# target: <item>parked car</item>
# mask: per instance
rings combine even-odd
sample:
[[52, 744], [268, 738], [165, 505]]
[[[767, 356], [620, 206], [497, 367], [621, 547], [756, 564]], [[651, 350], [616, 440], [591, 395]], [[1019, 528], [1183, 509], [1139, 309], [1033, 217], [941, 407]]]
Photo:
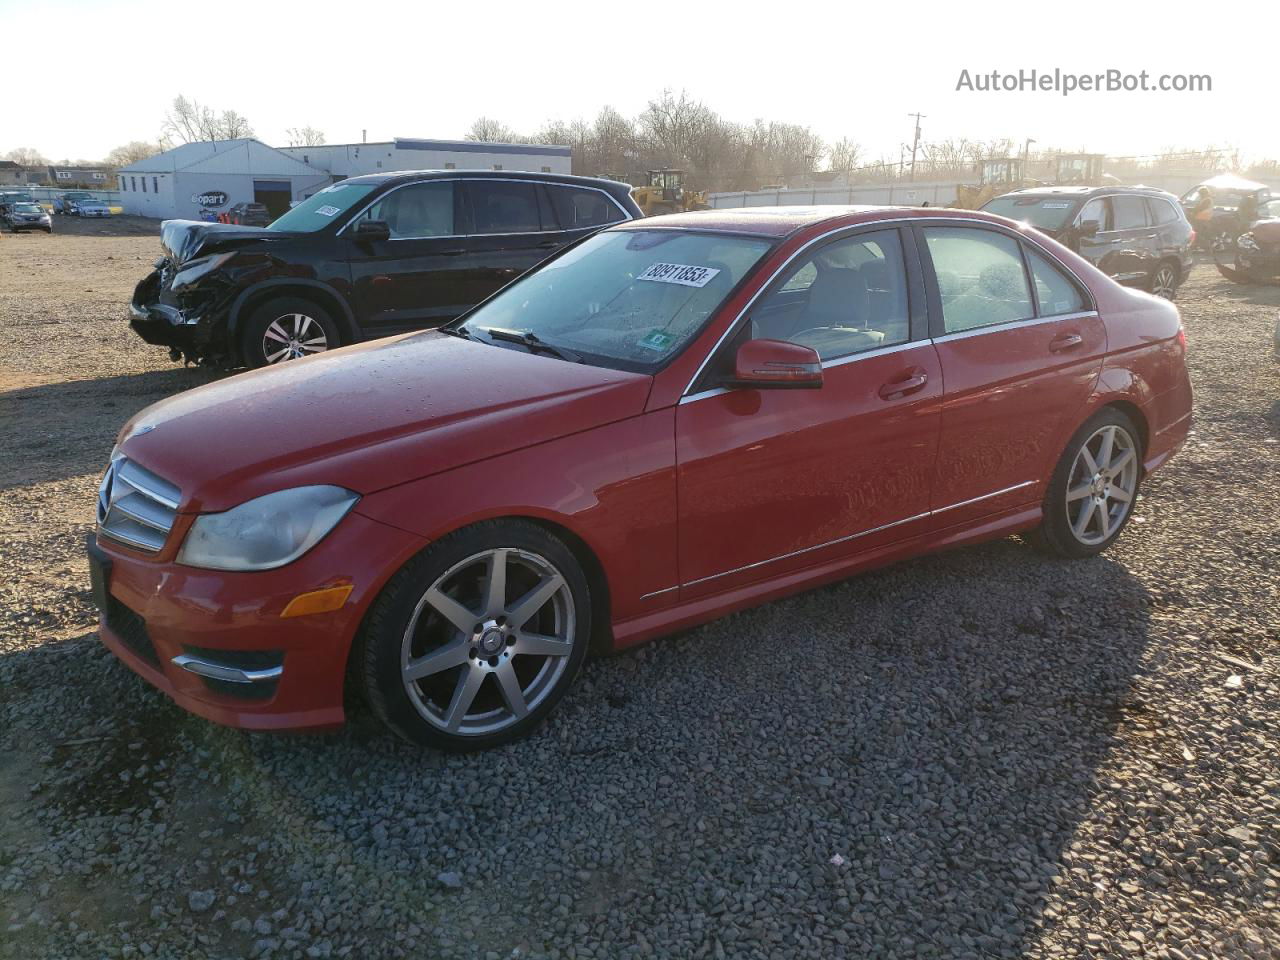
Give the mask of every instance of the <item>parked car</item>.
[[36, 202], [33, 196], [29, 191], [11, 191], [0, 191], [0, 217], [5, 217], [13, 205], [21, 203], [31, 204]]
[[1175, 305], [1119, 285], [1052, 238], [999, 217], [960, 211], [815, 207], [702, 211], [617, 224], [562, 252], [444, 328], [355, 346], [195, 388], [145, 409], [123, 426], [98, 493], [98, 530], [88, 544], [103, 641], [122, 661], [189, 711], [222, 723], [252, 729], [326, 728], [343, 723], [344, 684], [358, 684], [386, 725], [408, 739], [454, 750], [491, 746], [530, 732], [562, 698], [590, 649], [617, 650], [783, 595], [920, 553], [1023, 532], [1060, 557], [1090, 557], [1114, 543], [1129, 520], [1141, 480], [1180, 449], [1192, 419], [1184, 336]]
[[1197, 230], [1201, 246], [1208, 251], [1216, 251], [1233, 245], [1236, 238], [1247, 229], [1257, 204], [1270, 196], [1270, 188], [1265, 184], [1232, 174], [1222, 174], [1206, 180], [1183, 195], [1179, 201], [1187, 217]]
[[1215, 249], [1215, 261], [1220, 274], [1234, 282], [1245, 283], [1280, 283], [1280, 197], [1273, 197], [1259, 202], [1253, 212], [1253, 218], [1243, 233], [1231, 243], [1220, 243]]
[[110, 207], [106, 202], [98, 199], [78, 199], [72, 202], [72, 211], [74, 215], [84, 218], [96, 218], [112, 216]]
[[260, 226], [268, 226], [273, 219], [265, 205], [257, 203], [236, 203], [228, 211], [224, 222], [237, 225]]
[[11, 231], [15, 233], [33, 230], [42, 230], [47, 233], [52, 233], [51, 216], [41, 207], [35, 203], [20, 203], [9, 203], [3, 216], [4, 221]]
[[171, 220], [162, 225], [163, 256], [154, 272], [137, 285], [131, 306], [132, 328], [148, 343], [169, 346], [172, 358], [219, 365], [261, 367], [363, 340], [442, 324], [456, 317], [556, 251], [610, 224], [642, 216], [624, 183], [563, 175], [505, 172], [435, 171], [364, 176], [343, 180], [306, 199], [265, 228]]
[[55, 212], [65, 215], [72, 215], [76, 212], [75, 207], [79, 201], [96, 199], [93, 193], [81, 191], [69, 191], [62, 194], [55, 199]]
[[990, 200], [981, 209], [1027, 223], [1053, 237], [1123, 284], [1137, 287], [1172, 300], [1194, 264], [1195, 231], [1173, 195], [1156, 188], [1108, 186], [1104, 187], [1048, 187], [1019, 190]]

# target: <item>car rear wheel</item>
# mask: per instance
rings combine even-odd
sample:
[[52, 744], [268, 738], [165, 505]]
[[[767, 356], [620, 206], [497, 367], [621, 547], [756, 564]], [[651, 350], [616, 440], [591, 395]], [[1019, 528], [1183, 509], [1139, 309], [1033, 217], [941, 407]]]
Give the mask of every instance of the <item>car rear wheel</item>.
[[1055, 469], [1044, 501], [1042, 524], [1031, 538], [1034, 544], [1047, 552], [1072, 558], [1096, 555], [1111, 545], [1119, 536], [1131, 517], [1140, 485], [1142, 448], [1137, 430], [1129, 418], [1115, 408], [1106, 408], [1083, 425], [1072, 438]]
[[385, 588], [372, 609], [357, 648], [366, 695], [376, 714], [390, 729], [409, 741], [453, 751], [485, 749], [518, 739], [538, 726], [569, 688], [585, 659], [591, 627], [590, 588], [580, 565], [564, 542], [539, 526], [521, 519], [484, 522], [441, 539], [407, 564]]
[[327, 312], [313, 301], [295, 296], [271, 300], [254, 310], [244, 328], [240, 343], [241, 355], [246, 366], [255, 368], [276, 364], [326, 351], [341, 346], [337, 326]]
[[1168, 300], [1175, 300], [1178, 286], [1178, 269], [1171, 264], [1161, 262], [1153, 272], [1149, 281], [1149, 289], [1151, 293]]

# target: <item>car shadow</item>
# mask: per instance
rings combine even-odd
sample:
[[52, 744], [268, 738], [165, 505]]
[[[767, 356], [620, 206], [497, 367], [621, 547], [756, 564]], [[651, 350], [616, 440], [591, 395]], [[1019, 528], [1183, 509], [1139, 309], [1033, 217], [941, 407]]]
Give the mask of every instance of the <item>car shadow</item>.
[[[394, 932], [418, 923], [481, 952], [541, 951], [567, 931], [597, 929], [620, 916], [650, 944], [660, 944], [673, 915], [705, 934], [706, 955], [778, 956], [770, 930], [799, 921], [816, 937], [796, 955], [856, 958], [881, 955], [885, 943], [916, 943], [929, 956], [1036, 956], [1042, 937], [1083, 938], [1087, 928], [1059, 929], [1045, 906], [1078, 881], [1080, 862], [1069, 855], [1073, 836], [1109, 786], [1103, 769], [1111, 752], [1162, 729], [1161, 715], [1144, 698], [1142, 678], [1161, 664], [1148, 648], [1152, 608], [1161, 604], [1123, 564], [1106, 556], [1072, 563], [1050, 560], [1012, 539], [909, 562], [749, 610], [626, 654], [589, 662], [579, 684], [535, 736], [497, 751], [458, 756], [423, 751], [383, 733], [363, 711], [339, 734], [306, 737], [239, 733], [187, 716], [101, 651], [0, 664], [0, 676], [38, 705], [42, 683], [84, 689], [83, 715], [47, 717], [45, 736], [74, 741], [82, 722], [110, 741], [79, 749], [96, 757], [40, 801], [94, 816], [156, 800], [127, 790], [93, 791], [125, 742], [141, 742], [150, 768], [164, 770], [164, 818], [177, 832], [197, 814], [234, 810], [239, 830], [262, 824], [263, 861], [295, 877], [328, 875], [334, 861], [349, 865], [340, 882], [382, 909], [363, 934], [373, 954], [392, 948]], [[475, 891], [497, 889], [525, 910], [474, 911]], [[615, 944], [580, 933], [573, 941], [609, 955]], [[521, 815], [490, 816], [492, 803]]]
[[1280, 307], [1280, 284], [1240, 283], [1232, 281], [1218, 274], [1212, 262], [1209, 267], [1214, 270], [1215, 276], [1207, 283], [1202, 292], [1207, 298], [1220, 299], [1257, 305]]
[[207, 368], [174, 368], [98, 379], [66, 380], [17, 387], [0, 393], [0, 446], [8, 454], [0, 463], [0, 491], [102, 471], [120, 427], [137, 411], [161, 399], [216, 379], [224, 374]]

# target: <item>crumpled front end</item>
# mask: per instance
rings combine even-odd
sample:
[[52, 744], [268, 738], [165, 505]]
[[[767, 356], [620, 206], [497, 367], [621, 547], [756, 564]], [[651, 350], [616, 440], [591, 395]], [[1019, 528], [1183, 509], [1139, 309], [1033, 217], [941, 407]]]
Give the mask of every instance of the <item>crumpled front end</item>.
[[170, 286], [172, 269], [166, 257], [157, 262], [157, 268], [137, 285], [129, 308], [131, 328], [147, 343], [170, 348], [170, 358], [194, 363], [215, 364], [226, 359], [226, 350], [221, 332], [225, 327], [233, 297], [229, 291], [219, 298], [214, 291], [205, 290], [193, 296], [184, 296], [174, 292]]

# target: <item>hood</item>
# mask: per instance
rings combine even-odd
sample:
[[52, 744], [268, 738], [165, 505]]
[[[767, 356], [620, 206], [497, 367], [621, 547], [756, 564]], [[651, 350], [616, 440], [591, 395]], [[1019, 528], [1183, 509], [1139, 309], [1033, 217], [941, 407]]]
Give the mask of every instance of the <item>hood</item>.
[[375, 341], [235, 376], [164, 400], [138, 413], [121, 432], [123, 454], [181, 488], [180, 512], [215, 512], [275, 490], [310, 484], [335, 484], [365, 494], [642, 413], [653, 380], [649, 376], [584, 365], [428, 332]]
[[201, 255], [233, 249], [258, 241], [280, 240], [292, 235], [281, 231], [274, 231], [261, 227], [186, 220], [165, 220], [161, 226], [161, 242], [168, 257], [177, 265]]
[[1250, 229], [1257, 242], [1268, 244], [1280, 242], [1280, 218], [1270, 218], [1256, 221]]

